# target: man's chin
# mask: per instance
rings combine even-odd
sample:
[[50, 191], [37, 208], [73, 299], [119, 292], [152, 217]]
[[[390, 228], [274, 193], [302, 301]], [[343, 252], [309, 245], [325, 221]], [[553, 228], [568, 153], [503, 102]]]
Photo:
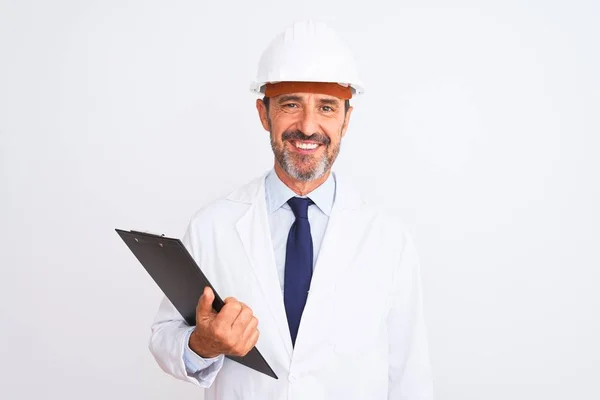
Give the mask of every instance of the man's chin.
[[297, 166], [292, 168], [288, 173], [293, 177], [298, 180], [305, 181], [309, 181], [317, 179], [321, 177], [322, 173], [320, 174], [315, 167], [308, 168], [298, 167]]
[[304, 181], [311, 181], [320, 178], [325, 172], [326, 167], [324, 159], [316, 157], [312, 155], [301, 155], [288, 152], [284, 152], [280, 165], [285, 172], [291, 177], [297, 180]]

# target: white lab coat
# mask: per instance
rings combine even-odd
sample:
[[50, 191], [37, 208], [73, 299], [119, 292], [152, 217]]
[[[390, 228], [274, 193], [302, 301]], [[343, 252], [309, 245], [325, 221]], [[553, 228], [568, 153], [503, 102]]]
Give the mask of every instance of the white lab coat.
[[[271, 400], [370, 399], [433, 400], [432, 382], [422, 307], [419, 261], [413, 242], [397, 220], [365, 204], [349, 183], [336, 174], [336, 197], [312, 279], [310, 291], [302, 317], [295, 348], [292, 345], [270, 237], [263, 176], [238, 189], [225, 198], [211, 203], [194, 215], [184, 238], [185, 245], [222, 298], [232, 296], [246, 303], [258, 318], [260, 335], [257, 347], [278, 376], [276, 380], [228, 359], [205, 394], [206, 400], [229, 400], [242, 399]], [[197, 380], [187, 376], [183, 359], [184, 339], [187, 326], [170, 302], [163, 301], [152, 327], [150, 350], [163, 370], [176, 378], [199, 384]]]

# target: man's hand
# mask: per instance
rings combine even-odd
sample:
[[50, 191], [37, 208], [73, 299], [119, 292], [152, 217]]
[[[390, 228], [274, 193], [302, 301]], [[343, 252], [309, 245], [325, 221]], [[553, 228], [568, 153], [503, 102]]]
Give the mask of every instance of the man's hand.
[[224, 300], [225, 304], [218, 314], [211, 308], [214, 300], [214, 292], [207, 286], [200, 297], [196, 310], [196, 326], [190, 337], [189, 345], [192, 350], [203, 358], [211, 358], [222, 354], [234, 356], [244, 356], [254, 347], [258, 340], [259, 334], [257, 327], [258, 321], [249, 307], [233, 298], [229, 297]]

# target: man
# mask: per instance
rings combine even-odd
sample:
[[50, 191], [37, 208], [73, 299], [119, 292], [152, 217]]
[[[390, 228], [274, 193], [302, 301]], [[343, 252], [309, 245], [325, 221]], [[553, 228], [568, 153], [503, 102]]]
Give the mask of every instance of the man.
[[[206, 400], [266, 399], [400, 399], [413, 400], [434, 399], [422, 309], [419, 263], [413, 242], [397, 220], [364, 203], [348, 181], [331, 171], [352, 114], [349, 98], [363, 91], [350, 53], [326, 25], [308, 21], [294, 24], [275, 39], [262, 56], [257, 79], [251, 89], [265, 96], [255, 102], [261, 123], [269, 133], [275, 160], [273, 170], [219, 200], [204, 207], [193, 217], [184, 238], [185, 245], [219, 293], [227, 300], [218, 314], [211, 307], [215, 294], [207, 287], [198, 302], [195, 328], [187, 325], [167, 298], [162, 303], [152, 329], [150, 349], [163, 371], [205, 388]], [[280, 379], [273, 379], [227, 358], [223, 355], [244, 356], [255, 344]]]

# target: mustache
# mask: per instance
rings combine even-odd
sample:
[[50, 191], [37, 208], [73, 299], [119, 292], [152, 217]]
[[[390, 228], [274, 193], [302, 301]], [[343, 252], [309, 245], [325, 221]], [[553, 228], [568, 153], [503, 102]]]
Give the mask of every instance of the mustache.
[[295, 130], [293, 131], [285, 131], [282, 135], [282, 141], [290, 140], [309, 141], [313, 141], [320, 144], [328, 145], [331, 143], [331, 139], [326, 135], [319, 133], [314, 133], [310, 136], [305, 134], [299, 130]]

